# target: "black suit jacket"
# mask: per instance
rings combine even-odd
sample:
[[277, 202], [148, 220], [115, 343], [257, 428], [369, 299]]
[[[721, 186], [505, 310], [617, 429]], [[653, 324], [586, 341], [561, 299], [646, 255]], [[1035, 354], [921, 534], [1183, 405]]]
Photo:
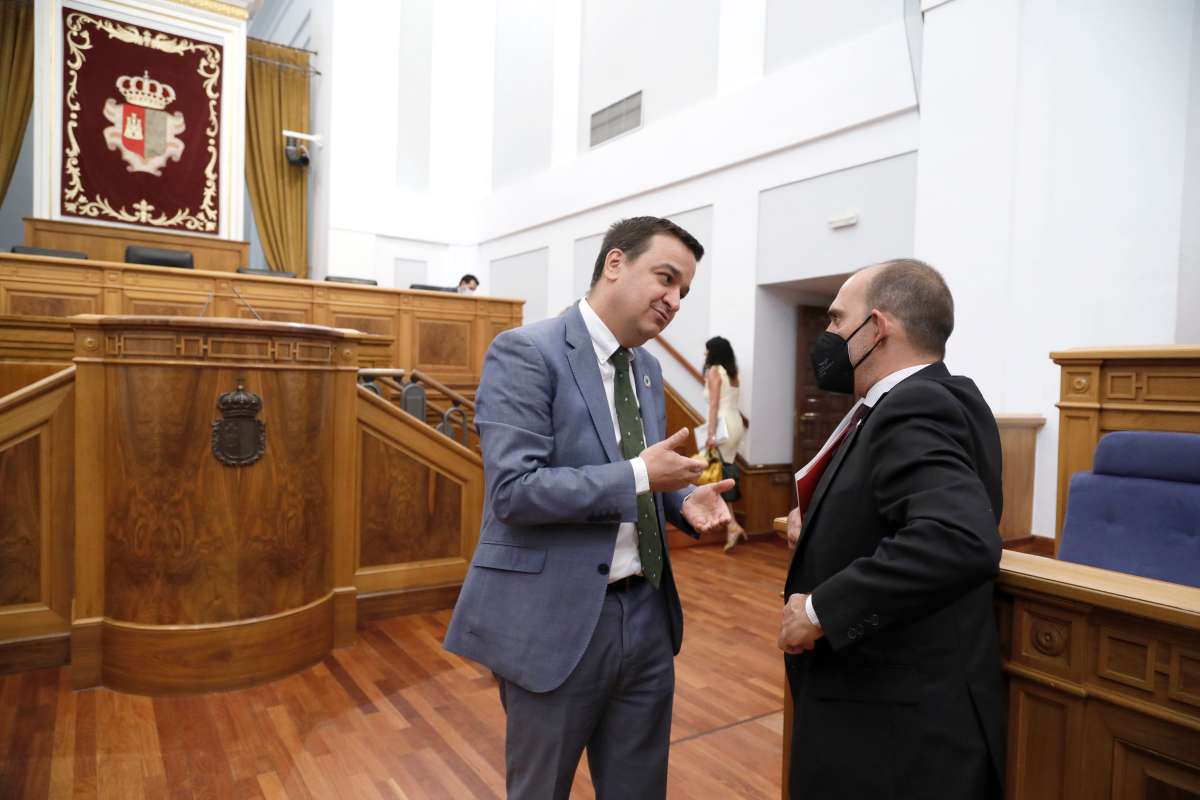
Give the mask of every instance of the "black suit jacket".
[[1004, 769], [1004, 696], [992, 591], [1002, 549], [998, 526], [1002, 508], [1000, 440], [994, 416], [971, 379], [951, 375], [940, 361], [905, 379], [884, 396], [836, 454], [815, 492], [787, 578], [786, 595], [810, 592], [825, 635], [811, 652], [785, 658], [794, 706], [791, 781], [792, 797], [998, 797]]

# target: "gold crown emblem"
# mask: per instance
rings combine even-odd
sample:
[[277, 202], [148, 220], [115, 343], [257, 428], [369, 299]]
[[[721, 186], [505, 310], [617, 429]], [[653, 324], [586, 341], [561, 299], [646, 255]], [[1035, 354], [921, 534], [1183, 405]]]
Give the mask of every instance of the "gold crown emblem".
[[160, 110], [173, 102], [176, 96], [175, 90], [170, 86], [150, 78], [147, 71], [140, 77], [122, 75], [117, 79], [116, 86], [127, 102], [143, 107]]

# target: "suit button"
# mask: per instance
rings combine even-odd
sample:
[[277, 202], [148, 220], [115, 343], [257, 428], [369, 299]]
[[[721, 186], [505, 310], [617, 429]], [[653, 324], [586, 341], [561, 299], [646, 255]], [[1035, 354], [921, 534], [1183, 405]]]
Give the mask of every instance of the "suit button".
[[609, 572], [609, 565], [605, 563], [600, 563], [597, 567], [598, 572], [603, 575], [607, 575]]
[[873, 626], [878, 626], [878, 617], [876, 614], [872, 614], [867, 618], [867, 622]]
[[850, 628], [847, 632], [847, 637], [852, 641], [857, 639], [859, 635], [858, 631], [854, 628]]

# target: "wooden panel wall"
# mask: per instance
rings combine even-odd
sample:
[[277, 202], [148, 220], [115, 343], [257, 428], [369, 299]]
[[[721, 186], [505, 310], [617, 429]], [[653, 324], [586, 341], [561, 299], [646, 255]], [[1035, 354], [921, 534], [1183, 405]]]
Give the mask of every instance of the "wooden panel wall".
[[1060, 365], [1059, 438], [1057, 496], [1056, 541], [1065, 515], [1070, 478], [1077, 472], [1091, 470], [1096, 444], [1105, 433], [1123, 430], [1169, 431], [1200, 433], [1200, 345], [1079, 349], [1052, 353], [1051, 358]]
[[[325, 423], [333, 416], [334, 386], [329, 374], [322, 371], [240, 370], [148, 365], [110, 373], [104, 407], [111, 410], [105, 436], [106, 535], [105, 606], [109, 619], [153, 625], [228, 622], [278, 613], [313, 602], [330, 590], [329, 539], [332, 526], [331, 479], [333, 428]], [[210, 446], [218, 396], [234, 389], [240, 376], [264, 404], [259, 417], [267, 426], [269, 447], [261, 460], [251, 467], [229, 468], [214, 459]], [[134, 347], [134, 335], [124, 335], [122, 347]]]
[[117, 262], [124, 262], [125, 248], [130, 245], [137, 245], [191, 251], [196, 269], [227, 271], [232, 272], [249, 264], [249, 242], [175, 233], [159, 233], [142, 229], [133, 229], [68, 221], [25, 218], [24, 245], [84, 252], [90, 259]]
[[452, 605], [472, 558], [481, 522], [484, 490], [482, 460], [476, 453], [452, 441], [368, 391], [358, 391], [357, 474], [358, 549], [354, 582], [359, 591], [360, 617], [364, 619]]
[[73, 480], [74, 368], [70, 368], [0, 399], [0, 604], [0, 672], [58, 665], [66, 661], [73, 578], [71, 569], [74, 534]]
[[999, 527], [1001, 536], [1007, 544], [1028, 539], [1034, 535], [1032, 528], [1032, 516], [1037, 434], [1046, 421], [1039, 415], [998, 415], [996, 419], [1001, 437], [1002, 455], [1003, 512]]
[[455, 389], [472, 388], [478, 383], [487, 347], [498, 332], [521, 325], [523, 301], [255, 276], [208, 271], [135, 266], [125, 264], [0, 254], [0, 315], [63, 317], [78, 314], [119, 314], [252, 319], [255, 311], [265, 320], [353, 328], [374, 336], [367, 346], [372, 366], [420, 369]]
[[1200, 792], [1200, 590], [1023, 554], [1005, 552], [998, 587], [998, 609], [1009, 690], [1008, 796], [1017, 800], [1048, 797], [1083, 800], [1093, 798], [1191, 797]]

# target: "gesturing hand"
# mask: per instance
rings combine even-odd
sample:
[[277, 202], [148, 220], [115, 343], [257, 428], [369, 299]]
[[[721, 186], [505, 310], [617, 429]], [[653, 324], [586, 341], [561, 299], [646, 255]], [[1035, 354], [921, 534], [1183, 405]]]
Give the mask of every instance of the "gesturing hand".
[[719, 493], [731, 490], [735, 484], [734, 479], [726, 479], [713, 484], [707, 484], [699, 487], [687, 497], [681, 509], [681, 514], [699, 534], [715, 533], [724, 533], [727, 526], [732, 520], [728, 507]]
[[816, 641], [823, 636], [823, 629], [812, 624], [806, 611], [806, 603], [807, 595], [797, 593], [791, 595], [783, 609], [781, 628], [777, 643], [779, 648], [788, 654], [798, 654], [812, 649]]
[[679, 454], [673, 450], [686, 442], [688, 435], [687, 428], [682, 428], [673, 435], [645, 449], [639, 454], [646, 467], [651, 490], [656, 492], [675, 491], [691, 484], [696, 480], [707, 465], [705, 461], [689, 458]]

